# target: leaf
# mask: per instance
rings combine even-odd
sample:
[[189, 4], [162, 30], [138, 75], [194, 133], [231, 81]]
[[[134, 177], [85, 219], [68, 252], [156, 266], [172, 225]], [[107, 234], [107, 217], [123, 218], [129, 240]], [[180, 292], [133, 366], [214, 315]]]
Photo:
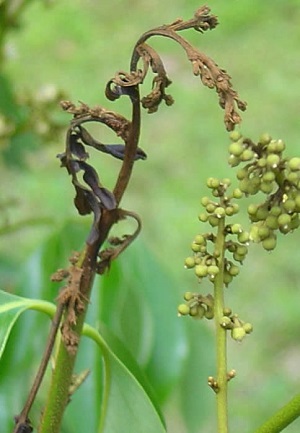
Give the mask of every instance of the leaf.
[[101, 278], [101, 287], [99, 291], [100, 315], [101, 319], [122, 341], [131, 352], [145, 372], [149, 381], [154, 388], [160, 401], [164, 401], [181, 375], [184, 362], [187, 355], [187, 342], [185, 332], [185, 322], [177, 318], [177, 311], [176, 284], [169, 273], [162, 267], [152, 252], [139, 239], [118, 260], [112, 264], [109, 274]]
[[103, 355], [105, 369], [103, 397], [100, 423], [98, 433], [118, 433], [124, 430], [124, 426], [128, 426], [131, 433], [162, 433], [166, 432], [165, 426], [160, 412], [153, 396], [153, 392], [143, 374], [136, 363], [134, 359], [123, 345], [105, 326], [101, 325], [99, 334], [94, 329], [85, 324], [84, 334], [95, 340], [100, 347]]
[[4, 291], [0, 290], [0, 360], [2, 356], [8, 339], [12, 329], [15, 323], [21, 314], [28, 309], [36, 309], [43, 310], [44, 306], [44, 312], [48, 313], [55, 310], [55, 306], [53, 304], [53, 310], [45, 307], [52, 305], [47, 302], [43, 301], [33, 300], [24, 298], [14, 295], [8, 293]]

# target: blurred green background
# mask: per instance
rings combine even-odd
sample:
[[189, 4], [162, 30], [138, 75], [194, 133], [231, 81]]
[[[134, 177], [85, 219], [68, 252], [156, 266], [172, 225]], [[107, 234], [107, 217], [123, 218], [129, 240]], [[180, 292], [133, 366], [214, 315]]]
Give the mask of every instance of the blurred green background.
[[[45, 281], [57, 266], [64, 267], [70, 248], [81, 249], [89, 219], [78, 216], [73, 205], [73, 190], [66, 172], [60, 169], [56, 156], [64, 147], [64, 133], [70, 119], [53, 101], [61, 97], [94, 105], [99, 104], [129, 116], [128, 101], [107, 102], [104, 96], [105, 84], [117, 70], [127, 70], [132, 48], [136, 40], [144, 31], [180, 17], [188, 19], [201, 4], [194, 1], [171, 1], [113, 0], [109, 2], [63, 0], [50, 2], [26, 1], [18, 26], [0, 37], [3, 52], [0, 74], [0, 107], [4, 115], [0, 117], [1, 217], [0, 268], [1, 288], [26, 296], [55, 299], [55, 288], [42, 289], [37, 282]], [[165, 314], [173, 314], [172, 319], [166, 318], [165, 326], [178, 326], [182, 347], [177, 358], [167, 360], [168, 364], [179, 363], [167, 392], [160, 390], [170, 433], [215, 432], [214, 397], [206, 385], [207, 376], [214, 373], [213, 329], [208, 323], [176, 318], [176, 308], [184, 291], [199, 289], [193, 273], [184, 270], [183, 263], [194, 235], [208, 229], [197, 221], [201, 196], [206, 194], [205, 181], [208, 176], [235, 178], [227, 163], [228, 136], [223, 124], [223, 112], [218, 106], [216, 94], [206, 88], [192, 75], [190, 66], [179, 47], [171, 41], [154, 38], [152, 43], [162, 56], [172, 83], [169, 90], [176, 102], [172, 107], [161, 106], [157, 114], [144, 114], [140, 145], [148, 155], [147, 161], [138, 161], [122, 207], [138, 212], [143, 222], [143, 231], [133, 250], [150, 255], [167, 276], [172, 293], [165, 300], [162, 287], [153, 287], [157, 304], [168, 302]], [[300, 382], [299, 364], [300, 356], [298, 319], [299, 315], [298, 232], [279, 238], [277, 250], [269, 254], [254, 244], [240, 274], [226, 293], [228, 305], [244, 319], [253, 323], [254, 333], [241, 344], [229, 342], [229, 367], [237, 369], [237, 377], [230, 388], [230, 410], [232, 431], [251, 431], [296, 393]], [[221, 23], [214, 31], [203, 34], [191, 31], [182, 34], [212, 58], [231, 75], [234, 87], [248, 104], [240, 130], [255, 141], [263, 131], [286, 141], [288, 156], [299, 155], [300, 77], [299, 73], [300, 1], [213, 0], [208, 4]], [[113, 186], [119, 162], [91, 152], [93, 163], [99, 170], [101, 180], [109, 189]], [[0, 390], [2, 396], [22, 378], [23, 359], [19, 367], [13, 356], [4, 360], [6, 374], [18, 371], [10, 381], [4, 381]], [[19, 131], [11, 142], [5, 138], [5, 121], [18, 122]], [[126, 252], [122, 258], [123, 267], [133, 266], [134, 253]], [[100, 129], [99, 138], [105, 142], [115, 142], [111, 132]], [[132, 272], [130, 283], [143, 290], [139, 273]], [[286, 432], [299, 432], [300, 421], [296, 421]], [[53, 128], [47, 129], [44, 113], [50, 116]], [[33, 350], [38, 360], [39, 346], [37, 341]], [[145, 84], [144, 94], [149, 93], [150, 79]], [[51, 248], [51, 260], [42, 255]], [[17, 109], [15, 97], [22, 101], [22, 107]], [[17, 410], [11, 401], [6, 408]], [[37, 106], [40, 101], [44, 106], [42, 113]], [[160, 312], [164, 326], [164, 309]], [[245, 222], [245, 213], [241, 212], [240, 217]], [[87, 382], [86, 394], [92, 385]], [[211, 288], [203, 287], [205, 294]]]

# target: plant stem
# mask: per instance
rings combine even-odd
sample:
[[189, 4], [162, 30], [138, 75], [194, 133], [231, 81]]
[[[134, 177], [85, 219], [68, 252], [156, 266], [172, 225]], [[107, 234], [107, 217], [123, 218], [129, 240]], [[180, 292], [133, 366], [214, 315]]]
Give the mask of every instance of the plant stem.
[[214, 306], [215, 316], [216, 338], [217, 375], [216, 379], [218, 387], [216, 391], [217, 407], [217, 411], [218, 433], [228, 433], [228, 417], [227, 386], [228, 382], [227, 377], [227, 363], [226, 330], [220, 326], [221, 320], [223, 316], [224, 304], [224, 291], [223, 293], [224, 285], [224, 263], [225, 237], [224, 232], [225, 222], [225, 218], [220, 218], [215, 246], [215, 250], [219, 252], [219, 272], [216, 276], [214, 287]]
[[267, 421], [254, 432], [256, 433], [277, 433], [282, 431], [296, 419], [300, 416], [300, 394], [295, 395], [289, 402], [280, 409]]

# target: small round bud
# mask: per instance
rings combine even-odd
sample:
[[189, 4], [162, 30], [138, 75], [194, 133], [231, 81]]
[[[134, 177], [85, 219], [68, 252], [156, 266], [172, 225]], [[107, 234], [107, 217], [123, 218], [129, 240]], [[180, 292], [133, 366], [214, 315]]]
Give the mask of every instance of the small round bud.
[[209, 224], [213, 227], [214, 227], [218, 226], [219, 222], [219, 218], [215, 217], [217, 216], [210, 215], [208, 219]]
[[260, 136], [259, 143], [263, 145], [264, 147], [264, 145], [268, 145], [270, 142], [272, 138], [271, 137], [268, 133], [265, 133]]
[[254, 204], [251, 204], [249, 205], [247, 210], [249, 215], [255, 215], [257, 213], [258, 209], [258, 205]]
[[223, 309], [223, 312], [224, 316], [229, 316], [227, 317], [231, 316], [232, 312], [232, 310], [230, 308], [226, 307]]
[[214, 317], [214, 312], [213, 308], [207, 308], [204, 315], [205, 315], [205, 317], [209, 320], [213, 319]]
[[201, 203], [205, 208], [207, 206], [210, 201], [209, 197], [205, 196], [203, 198], [202, 196]]
[[269, 194], [273, 191], [274, 187], [272, 183], [268, 182], [262, 182], [260, 186], [260, 190], [265, 194]]
[[189, 300], [193, 299], [194, 295], [192, 292], [188, 291], [184, 293], [184, 299], [187, 301], [191, 301]]
[[207, 187], [210, 188], [214, 189], [219, 187], [219, 183], [220, 184], [218, 179], [216, 178], [211, 177], [207, 179]]
[[232, 323], [231, 318], [227, 316], [223, 316], [220, 321], [220, 323], [221, 327], [227, 329], [231, 329], [233, 324]]
[[276, 168], [278, 165], [280, 161], [280, 159], [279, 155], [272, 153], [267, 156], [267, 165], [273, 168]]
[[223, 218], [225, 215], [225, 209], [222, 207], [219, 206], [215, 208], [214, 213], [215, 214], [217, 218]]
[[200, 264], [195, 266], [195, 273], [197, 277], [201, 278], [207, 276], [208, 272], [208, 267], [206, 265], [202, 265]]
[[283, 204], [283, 208], [289, 213], [292, 213], [295, 209], [296, 205], [295, 200], [291, 199], [287, 199]]
[[215, 265], [210, 265], [209, 267], [208, 265], [207, 271], [209, 275], [213, 275], [214, 276], [218, 274], [219, 272], [219, 267]]
[[243, 152], [244, 151], [244, 147], [242, 143], [240, 142], [234, 142], [230, 144], [228, 149], [230, 154], [236, 156], [234, 157], [239, 157]]
[[224, 272], [223, 279], [225, 285], [228, 286], [232, 281], [233, 277], [225, 270]]
[[180, 304], [178, 307], [178, 314], [181, 315], [186, 315], [190, 314], [190, 307], [186, 304]]
[[196, 236], [194, 240], [194, 244], [195, 243], [199, 245], [206, 245], [206, 241], [203, 235], [200, 234]]
[[232, 167], [237, 167], [235, 166], [239, 165], [240, 161], [238, 157], [237, 157], [232, 154], [231, 154], [228, 159], [228, 164]]
[[238, 237], [238, 241], [242, 243], [246, 243], [249, 242], [249, 232], [245, 231], [244, 231], [240, 233], [239, 233], [237, 237]]
[[274, 230], [278, 229], [279, 225], [278, 220], [279, 217], [277, 217], [273, 215], [268, 215], [266, 219], [265, 218], [265, 223], [267, 227], [273, 230]]
[[276, 237], [272, 236], [267, 238], [262, 241], [262, 245], [265, 250], [269, 251], [273, 250], [276, 246]]
[[281, 210], [280, 206], [277, 206], [275, 205], [271, 207], [270, 212], [271, 215], [278, 216], [281, 214], [282, 210]]
[[252, 324], [247, 322], [248, 323], [244, 323], [243, 325], [244, 331], [245, 329], [246, 334], [250, 334], [253, 330], [253, 328]]
[[231, 276], [237, 276], [239, 273], [239, 267], [235, 265], [234, 265], [230, 266], [230, 267], [228, 271]]
[[196, 253], [199, 252], [200, 252], [201, 248], [201, 245], [197, 244], [194, 242], [191, 244], [191, 247], [192, 251]]
[[237, 254], [241, 256], [246, 256], [248, 252], [248, 247], [245, 245], [238, 245], [236, 251]]
[[236, 224], [232, 224], [231, 227], [231, 232], [234, 234], [242, 233], [243, 230], [241, 224], [235, 223]]
[[239, 140], [242, 136], [240, 132], [236, 130], [235, 130], [231, 132], [230, 132], [229, 136], [232, 141], [234, 141], [234, 142]]
[[243, 168], [239, 170], [238, 171], [236, 175], [236, 176], [238, 180], [242, 180], [248, 177], [248, 173], [247, 169]]
[[194, 267], [195, 265], [195, 259], [192, 257], [187, 257], [185, 260], [185, 267], [189, 269]]
[[265, 182], [273, 182], [275, 179], [275, 175], [273, 171], [267, 171], [263, 174], [262, 179]]
[[243, 327], [233, 327], [231, 331], [231, 336], [234, 340], [239, 342], [243, 340], [246, 334], [246, 333]]
[[198, 219], [202, 222], [207, 222], [209, 215], [206, 213], [200, 213], [198, 217]]
[[254, 156], [254, 152], [250, 149], [245, 149], [240, 156], [241, 161], [250, 161]]
[[242, 192], [239, 188], [235, 188], [232, 193], [232, 197], [236, 199], [242, 198], [243, 194]]
[[278, 216], [278, 221], [277, 219], [279, 226], [287, 226], [291, 221], [291, 216], [288, 214], [282, 214]]
[[292, 158], [288, 161], [288, 165], [291, 171], [299, 171], [300, 169], [300, 158], [298, 157], [294, 157]]

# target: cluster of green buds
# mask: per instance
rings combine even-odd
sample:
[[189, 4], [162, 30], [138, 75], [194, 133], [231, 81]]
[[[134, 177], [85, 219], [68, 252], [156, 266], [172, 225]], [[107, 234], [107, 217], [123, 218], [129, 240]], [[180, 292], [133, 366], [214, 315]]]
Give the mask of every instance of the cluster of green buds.
[[214, 316], [214, 301], [212, 295], [208, 294], [206, 297], [198, 293], [187, 292], [183, 295], [186, 302], [187, 303], [183, 303], [178, 306], [178, 316], [184, 316], [189, 315], [195, 318], [201, 319], [203, 318], [212, 319]]
[[245, 322], [239, 318], [237, 314], [232, 314], [232, 312], [230, 308], [224, 308], [223, 313], [224, 314], [220, 321], [220, 326], [223, 328], [231, 331], [231, 335], [232, 339], [239, 342], [243, 340], [247, 334], [250, 334], [253, 330], [252, 324], [248, 322]]
[[276, 231], [287, 234], [300, 226], [300, 157], [288, 158], [284, 156], [285, 144], [283, 140], [274, 140], [267, 134], [263, 134], [256, 144], [235, 130], [230, 136], [232, 141], [229, 147], [229, 164], [234, 167], [246, 162], [244, 166], [237, 171], [237, 177], [239, 181], [239, 189], [244, 196], [254, 195], [260, 192], [268, 197], [261, 203], [248, 205], [249, 218], [252, 223], [250, 231], [250, 241], [261, 242], [264, 249], [271, 250], [276, 247]]

